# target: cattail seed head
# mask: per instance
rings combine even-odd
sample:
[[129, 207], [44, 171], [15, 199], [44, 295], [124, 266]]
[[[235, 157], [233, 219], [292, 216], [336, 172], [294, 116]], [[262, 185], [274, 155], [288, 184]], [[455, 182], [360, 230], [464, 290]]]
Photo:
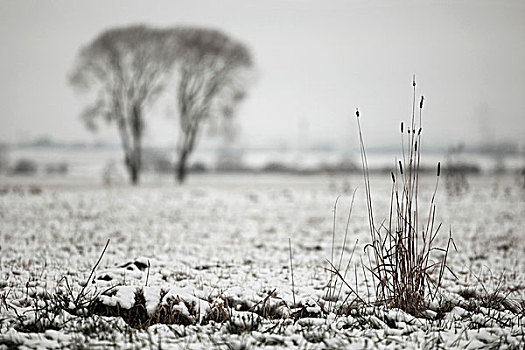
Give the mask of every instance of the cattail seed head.
[[403, 174], [403, 167], [401, 161], [399, 160], [400, 173]]
[[391, 172], [391, 175], [393, 183], [395, 183], [395, 176], [393, 172]]
[[413, 79], [412, 84], [414, 88], [416, 85], [415, 75], [413, 75]]
[[404, 124], [405, 123], [401, 122], [401, 133], [403, 133], [404, 129]]
[[421, 96], [420, 105], [420, 109], [424, 108], [423, 107], [424, 96]]
[[421, 134], [422, 130], [421, 126], [418, 131], [418, 136]]
[[437, 175], [439, 178], [440, 174], [440, 162], [438, 162], [437, 169]]
[[418, 145], [417, 141], [415, 141], [415, 142], [415, 150], [417, 153]]
[[356, 117], [359, 118], [360, 114], [358, 108], [356, 108]]

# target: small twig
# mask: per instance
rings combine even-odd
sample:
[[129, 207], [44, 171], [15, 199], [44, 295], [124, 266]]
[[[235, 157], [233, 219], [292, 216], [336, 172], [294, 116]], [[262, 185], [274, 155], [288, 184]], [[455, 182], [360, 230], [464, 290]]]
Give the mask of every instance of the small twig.
[[358, 299], [364, 304], [367, 304], [357, 293], [346, 281], [337, 269], [330, 261], [326, 260], [332, 268], [334, 270], [326, 269], [332, 273], [337, 275], [345, 285], [349, 288], [351, 292], [355, 294]]
[[88, 286], [90, 281], [94, 274], [96, 269], [105, 253], [110, 241], [110, 239], [108, 239], [104, 248], [98, 260], [92, 269], [90, 274], [80, 293], [78, 295], [76, 299], [75, 304], [78, 303], [78, 302], [80, 298], [83, 294], [85, 290], [86, 287]]
[[150, 271], [150, 262], [148, 258], [148, 268], [146, 281], [145, 285], [147, 288], [148, 284]]
[[291, 242], [291, 238], [289, 238], [289, 244], [290, 260], [291, 274], [292, 288], [292, 292], [293, 296], [294, 308], [296, 305], [295, 293], [294, 288], [294, 283], [293, 264], [293, 259]]

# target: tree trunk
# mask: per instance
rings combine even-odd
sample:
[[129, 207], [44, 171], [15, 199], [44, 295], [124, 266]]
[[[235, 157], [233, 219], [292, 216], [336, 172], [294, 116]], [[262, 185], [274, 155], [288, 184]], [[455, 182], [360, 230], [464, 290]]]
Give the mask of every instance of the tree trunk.
[[141, 154], [140, 139], [137, 141], [138, 145], [136, 143], [133, 153], [131, 169], [130, 168], [131, 181], [133, 185], [138, 185], [140, 177], [140, 173], [142, 169]]
[[185, 180], [187, 172], [186, 165], [187, 157], [187, 153], [186, 151], [182, 151], [180, 155], [178, 164], [176, 170], [176, 179], [179, 184], [182, 184]]
[[132, 165], [129, 169], [131, 180], [132, 185], [136, 186], [139, 182], [139, 170], [137, 166], [136, 165]]
[[141, 139], [143, 127], [142, 116], [142, 112], [140, 104], [134, 104], [133, 109], [131, 124], [132, 128], [132, 136], [133, 148], [131, 158], [131, 164], [130, 171], [131, 181], [133, 185], [137, 185], [139, 181], [140, 172], [142, 167], [142, 159]]
[[127, 154], [125, 158], [125, 162], [126, 168], [130, 177], [131, 184], [134, 185], [138, 185], [139, 181], [140, 173], [140, 165], [137, 163], [135, 154], [133, 153], [131, 154]]

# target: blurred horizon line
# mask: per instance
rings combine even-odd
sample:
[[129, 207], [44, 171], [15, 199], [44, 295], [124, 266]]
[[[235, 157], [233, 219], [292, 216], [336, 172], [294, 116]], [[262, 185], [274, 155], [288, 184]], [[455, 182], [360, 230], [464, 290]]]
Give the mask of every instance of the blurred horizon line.
[[[318, 152], [355, 152], [360, 150], [357, 145], [351, 147], [329, 142], [311, 142], [305, 145], [296, 145], [283, 139], [281, 142], [270, 142], [263, 144], [248, 144], [242, 141], [230, 143], [226, 142], [215, 142], [204, 144], [200, 147], [199, 152], [213, 153], [230, 152], [275, 151]], [[121, 145], [117, 142], [99, 141], [66, 141], [56, 140], [50, 137], [42, 136], [31, 140], [12, 142], [0, 140], [0, 146], [17, 149], [29, 148], [52, 149], [64, 149], [111, 150], [120, 149]], [[462, 148], [462, 152], [469, 153], [498, 153], [517, 154], [525, 152], [525, 143], [517, 141], [494, 141], [490, 142], [450, 142], [443, 145], [424, 145], [424, 151], [430, 153], [440, 153], [449, 151], [453, 148], [458, 147]], [[379, 146], [368, 146], [366, 151], [377, 153], [385, 153], [396, 152], [400, 150], [400, 144], [393, 143]], [[173, 144], [155, 145], [144, 145], [143, 149], [149, 151], [171, 151], [176, 149], [177, 145]]]

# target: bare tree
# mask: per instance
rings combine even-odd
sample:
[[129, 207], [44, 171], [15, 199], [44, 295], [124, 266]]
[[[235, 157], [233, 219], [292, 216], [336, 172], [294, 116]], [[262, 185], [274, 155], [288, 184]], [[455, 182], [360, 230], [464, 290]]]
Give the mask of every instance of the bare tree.
[[80, 51], [75, 67], [70, 77], [70, 82], [73, 86], [93, 92], [94, 102], [85, 109], [82, 116], [88, 127], [96, 130], [97, 119], [101, 118], [110, 123], [115, 123], [118, 129], [125, 157], [125, 164], [133, 184], [138, 184], [142, 163], [142, 137], [145, 126], [144, 111], [148, 104], [153, 102], [162, 89], [166, 74], [173, 62], [173, 52], [168, 43], [168, 33], [164, 30], [159, 30], [139, 25], [106, 30]]
[[183, 182], [186, 175], [187, 161], [194, 149], [204, 122], [212, 122], [218, 125], [228, 121], [233, 117], [236, 106], [244, 98], [248, 74], [252, 65], [251, 55], [247, 47], [219, 31], [207, 29], [189, 28], [176, 28], [171, 30], [171, 36], [174, 40], [177, 53], [176, 65], [177, 85], [177, 106], [179, 114], [179, 121], [180, 133], [177, 148], [178, 163], [176, 169], [176, 178], [178, 182]]

